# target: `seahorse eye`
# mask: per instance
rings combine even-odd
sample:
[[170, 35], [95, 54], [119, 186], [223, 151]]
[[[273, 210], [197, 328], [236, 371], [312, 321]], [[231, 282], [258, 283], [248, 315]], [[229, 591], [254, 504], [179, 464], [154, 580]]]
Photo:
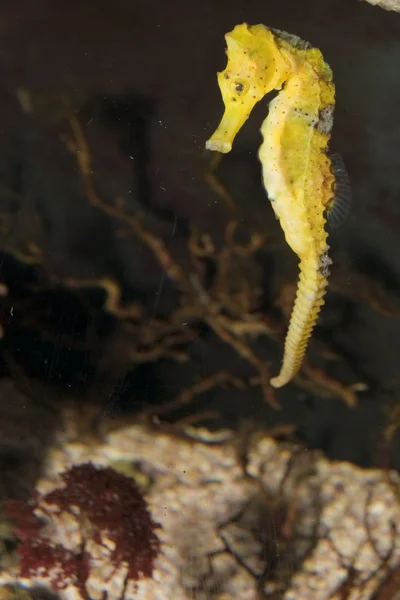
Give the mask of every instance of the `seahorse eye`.
[[236, 79], [231, 82], [231, 88], [236, 94], [240, 96], [244, 94], [248, 91], [248, 86], [247, 82], [241, 79]]

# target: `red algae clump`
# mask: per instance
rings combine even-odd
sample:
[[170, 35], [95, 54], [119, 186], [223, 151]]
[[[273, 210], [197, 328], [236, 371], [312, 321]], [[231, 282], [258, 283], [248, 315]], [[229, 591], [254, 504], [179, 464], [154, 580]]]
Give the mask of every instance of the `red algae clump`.
[[[109, 563], [116, 569], [126, 566], [126, 583], [152, 576], [154, 561], [161, 545], [154, 529], [160, 526], [153, 521], [145, 500], [135, 481], [111, 468], [97, 468], [91, 462], [72, 467], [61, 476], [62, 486], [42, 496], [38, 494], [32, 503], [12, 499], [5, 503], [6, 514], [16, 523], [15, 532], [18, 539], [18, 553], [20, 557], [20, 577], [47, 578], [55, 591], [71, 585], [76, 587], [84, 598], [89, 598], [86, 586], [90, 573], [92, 558], [89, 548], [92, 541], [109, 549]], [[80, 543], [77, 549], [67, 548], [53, 540], [47, 531], [53, 516], [61, 516], [64, 512], [80, 523]]]

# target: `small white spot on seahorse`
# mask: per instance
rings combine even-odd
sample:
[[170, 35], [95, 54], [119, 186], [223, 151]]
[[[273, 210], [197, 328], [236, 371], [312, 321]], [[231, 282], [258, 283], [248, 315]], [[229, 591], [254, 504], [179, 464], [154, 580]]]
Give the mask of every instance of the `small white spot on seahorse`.
[[327, 278], [330, 274], [329, 266], [333, 264], [333, 262], [326, 252], [325, 252], [321, 255], [320, 259], [320, 263], [319, 268], [322, 275]]

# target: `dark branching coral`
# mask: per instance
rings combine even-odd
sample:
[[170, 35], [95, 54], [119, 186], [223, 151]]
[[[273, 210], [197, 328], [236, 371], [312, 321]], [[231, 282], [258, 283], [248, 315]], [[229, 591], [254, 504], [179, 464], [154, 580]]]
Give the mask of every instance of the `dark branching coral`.
[[[41, 497], [37, 495], [35, 500], [30, 504], [15, 500], [6, 502], [6, 512], [16, 523], [15, 533], [19, 541], [18, 550], [20, 557], [20, 573], [22, 577], [41, 577], [50, 579], [53, 588], [57, 590], [73, 585], [79, 590], [84, 598], [89, 599], [86, 585], [90, 572], [92, 557], [86, 546], [90, 540], [102, 545], [106, 539], [110, 543], [109, 560], [113, 567], [118, 568], [125, 565], [127, 569], [125, 587], [128, 582], [152, 576], [153, 564], [159, 550], [160, 543], [155, 531], [158, 526], [152, 519], [145, 500], [134, 481], [110, 468], [97, 468], [89, 463], [73, 467], [62, 475], [63, 486]], [[37, 514], [44, 514], [46, 520], [50, 520], [54, 509], [57, 516], [65, 512], [78, 519], [81, 524], [82, 543], [77, 552], [54, 542], [46, 531]]]

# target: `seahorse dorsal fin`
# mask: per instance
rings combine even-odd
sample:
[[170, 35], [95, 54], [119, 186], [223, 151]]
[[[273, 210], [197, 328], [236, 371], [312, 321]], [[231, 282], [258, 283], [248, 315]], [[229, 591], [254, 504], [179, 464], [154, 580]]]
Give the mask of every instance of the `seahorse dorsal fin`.
[[350, 211], [352, 200], [352, 194], [349, 176], [342, 157], [340, 154], [337, 153], [330, 156], [332, 170], [335, 177], [335, 183], [334, 196], [327, 205], [327, 218], [329, 228], [334, 229], [340, 226], [346, 219]]

